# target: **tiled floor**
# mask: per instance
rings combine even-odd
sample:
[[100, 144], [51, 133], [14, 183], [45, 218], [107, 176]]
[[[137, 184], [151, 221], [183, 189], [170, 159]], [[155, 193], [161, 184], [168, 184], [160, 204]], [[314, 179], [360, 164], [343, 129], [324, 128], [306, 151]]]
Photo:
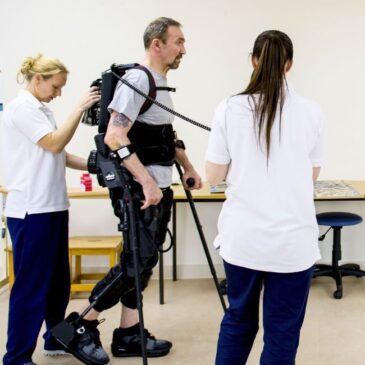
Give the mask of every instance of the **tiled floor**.
[[[213, 365], [218, 329], [222, 314], [222, 309], [211, 280], [181, 280], [176, 282], [166, 281], [165, 305], [158, 305], [158, 282], [152, 281], [145, 294], [144, 311], [146, 327], [156, 336], [169, 339], [175, 344], [169, 355], [163, 358], [149, 359], [148, 364], [173, 365]], [[306, 319], [302, 333], [297, 359], [297, 365], [365, 365], [365, 279], [344, 278], [345, 290], [343, 300], [332, 299], [334, 284], [332, 280], [327, 278], [319, 278], [314, 281], [311, 290]], [[117, 306], [102, 314], [106, 320], [100, 327], [102, 341], [106, 350], [110, 353], [110, 345], [112, 332], [119, 320], [119, 307]], [[4, 355], [6, 336], [6, 323], [9, 292], [4, 290], [0, 295], [0, 357]], [[40, 337], [33, 359], [39, 365], [63, 365], [80, 364], [80, 362], [72, 357], [53, 359], [42, 356], [42, 338]], [[260, 330], [247, 365], [258, 365], [262, 342], [262, 331]], [[111, 358], [110, 365], [123, 364], [133, 365], [142, 364], [142, 358], [129, 358], [125, 359]], [[69, 311], [80, 310], [86, 303], [86, 299], [73, 299], [69, 306]]]

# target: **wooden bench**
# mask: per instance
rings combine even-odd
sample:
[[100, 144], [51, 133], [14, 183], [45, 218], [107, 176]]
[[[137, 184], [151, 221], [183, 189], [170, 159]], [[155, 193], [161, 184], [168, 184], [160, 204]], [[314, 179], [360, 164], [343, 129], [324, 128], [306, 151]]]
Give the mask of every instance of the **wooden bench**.
[[[69, 258], [71, 277], [71, 295], [76, 292], [90, 292], [95, 285], [95, 281], [102, 279], [105, 276], [106, 272], [100, 273], [86, 273], [82, 272], [82, 256], [107, 256], [109, 259], [109, 268], [113, 267], [118, 262], [122, 248], [122, 237], [121, 236], [77, 236], [69, 238]], [[7, 252], [9, 273], [9, 285], [11, 289], [14, 282], [14, 277], [13, 256], [12, 247], [8, 247], [4, 250]], [[73, 266], [73, 257], [75, 257], [75, 262]], [[86, 283], [82, 281], [89, 281]]]
[[9, 287], [11, 288], [13, 285], [15, 277], [14, 274], [13, 257], [12, 248], [11, 246], [7, 246], [5, 249], [6, 255], [7, 253], [8, 267], [8, 273]]

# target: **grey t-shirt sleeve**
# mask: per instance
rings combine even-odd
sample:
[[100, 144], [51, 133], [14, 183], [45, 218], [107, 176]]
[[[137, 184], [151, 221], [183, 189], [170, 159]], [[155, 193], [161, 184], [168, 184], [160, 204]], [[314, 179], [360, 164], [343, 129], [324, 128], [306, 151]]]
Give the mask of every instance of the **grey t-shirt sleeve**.
[[[146, 99], [142, 96], [137, 93], [126, 85], [119, 81], [116, 88], [112, 101], [108, 107], [109, 112], [115, 111], [119, 113], [124, 114], [130, 121], [134, 122], [137, 118], [141, 108], [144, 103]], [[149, 92], [149, 81], [147, 75], [143, 70], [133, 69], [129, 70], [123, 78], [129, 82], [134, 86], [146, 94], [150, 93]]]

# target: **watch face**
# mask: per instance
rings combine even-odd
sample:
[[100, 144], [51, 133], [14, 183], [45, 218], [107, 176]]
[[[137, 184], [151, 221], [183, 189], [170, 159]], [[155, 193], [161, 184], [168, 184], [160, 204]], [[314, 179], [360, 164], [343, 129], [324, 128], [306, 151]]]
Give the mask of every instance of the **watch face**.
[[124, 147], [120, 148], [117, 152], [120, 158], [123, 159], [129, 156], [130, 155], [130, 151], [129, 151], [128, 147]]

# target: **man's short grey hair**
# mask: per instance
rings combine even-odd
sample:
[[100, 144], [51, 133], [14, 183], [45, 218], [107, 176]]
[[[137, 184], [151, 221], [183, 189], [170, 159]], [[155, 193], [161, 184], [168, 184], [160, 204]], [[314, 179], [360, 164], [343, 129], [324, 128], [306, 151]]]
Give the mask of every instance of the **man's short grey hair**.
[[161, 40], [165, 43], [167, 36], [167, 31], [169, 26], [181, 27], [181, 24], [177, 21], [171, 18], [164, 17], [160, 17], [151, 22], [147, 27], [144, 33], [143, 40], [145, 49], [149, 48], [153, 40], [153, 39], [157, 39]]

